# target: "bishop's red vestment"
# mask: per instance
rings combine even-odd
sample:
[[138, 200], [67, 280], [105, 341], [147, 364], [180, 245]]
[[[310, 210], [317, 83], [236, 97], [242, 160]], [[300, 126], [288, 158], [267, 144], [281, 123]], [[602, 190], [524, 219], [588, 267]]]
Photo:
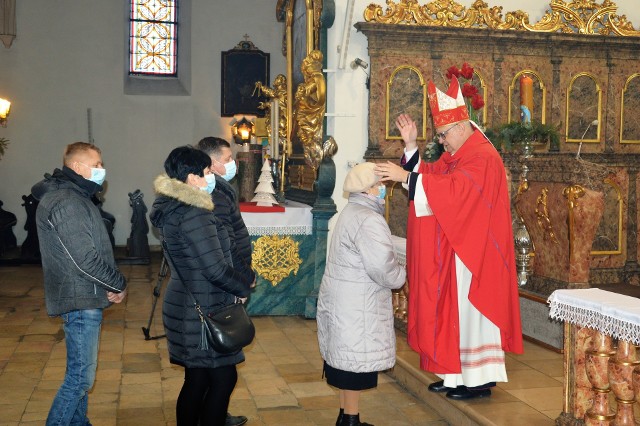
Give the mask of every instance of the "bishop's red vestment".
[[407, 234], [407, 262], [409, 285], [408, 328], [408, 343], [421, 357], [421, 368], [435, 373], [452, 374], [461, 373], [459, 318], [455, 258], [456, 254], [472, 274], [468, 299], [477, 310], [499, 328], [502, 350], [521, 354], [523, 349], [509, 196], [504, 166], [498, 152], [480, 131], [476, 130], [454, 155], [445, 152], [435, 164], [422, 162], [418, 171], [420, 181], [433, 215], [417, 217], [414, 201], [410, 201]]

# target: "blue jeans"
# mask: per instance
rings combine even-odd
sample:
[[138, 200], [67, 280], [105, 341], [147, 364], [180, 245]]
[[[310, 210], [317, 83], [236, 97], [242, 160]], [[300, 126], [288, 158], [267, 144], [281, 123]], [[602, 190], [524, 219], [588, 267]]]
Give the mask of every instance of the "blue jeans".
[[78, 310], [61, 315], [66, 342], [67, 358], [66, 372], [64, 380], [56, 395], [48, 415], [46, 426], [79, 425], [91, 425], [87, 416], [88, 392], [92, 388], [96, 373], [100, 332], [102, 320], [102, 309], [93, 309], [91, 310]]

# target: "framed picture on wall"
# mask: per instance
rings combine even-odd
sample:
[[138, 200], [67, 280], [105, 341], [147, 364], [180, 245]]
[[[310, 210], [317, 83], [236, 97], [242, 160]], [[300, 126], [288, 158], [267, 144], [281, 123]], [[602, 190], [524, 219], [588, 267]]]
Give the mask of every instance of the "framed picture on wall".
[[221, 62], [222, 66], [221, 79], [221, 116], [232, 116], [240, 114], [254, 115], [260, 117], [265, 116], [265, 111], [257, 107], [261, 102], [268, 101], [265, 97], [259, 96], [254, 84], [259, 81], [267, 87], [270, 82], [270, 54], [257, 49], [251, 41], [243, 40], [233, 49], [221, 53]]

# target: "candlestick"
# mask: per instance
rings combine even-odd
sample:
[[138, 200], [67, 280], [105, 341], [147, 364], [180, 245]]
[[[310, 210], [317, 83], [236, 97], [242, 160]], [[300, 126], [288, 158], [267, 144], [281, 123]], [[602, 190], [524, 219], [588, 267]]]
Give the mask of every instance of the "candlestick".
[[521, 120], [522, 124], [527, 124], [531, 122], [532, 115], [533, 111], [533, 79], [525, 74], [520, 77], [520, 98]]
[[274, 127], [273, 127], [275, 131], [274, 135], [275, 147], [275, 152], [274, 157], [276, 160], [279, 159], [279, 154], [280, 156], [279, 149], [279, 115], [280, 117], [279, 108], [279, 101], [276, 97], [273, 102], [274, 114]]

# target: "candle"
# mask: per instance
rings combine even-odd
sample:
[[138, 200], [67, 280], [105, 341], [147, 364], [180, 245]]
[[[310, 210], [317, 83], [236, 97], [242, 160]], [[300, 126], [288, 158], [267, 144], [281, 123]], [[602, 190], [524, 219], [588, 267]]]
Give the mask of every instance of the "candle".
[[521, 121], [523, 124], [527, 124], [531, 122], [532, 115], [533, 111], [533, 82], [532, 78], [525, 74], [520, 77], [520, 99]]
[[275, 160], [275, 151], [277, 128], [275, 114], [275, 107], [276, 101], [272, 99], [270, 107], [270, 134], [271, 138], [270, 143], [270, 150], [271, 158]]
[[274, 122], [273, 127], [274, 131], [273, 135], [275, 143], [274, 157], [277, 161], [279, 158], [279, 114], [280, 116], [279, 109], [279, 102], [277, 98], [274, 98], [273, 102], [274, 114]]

